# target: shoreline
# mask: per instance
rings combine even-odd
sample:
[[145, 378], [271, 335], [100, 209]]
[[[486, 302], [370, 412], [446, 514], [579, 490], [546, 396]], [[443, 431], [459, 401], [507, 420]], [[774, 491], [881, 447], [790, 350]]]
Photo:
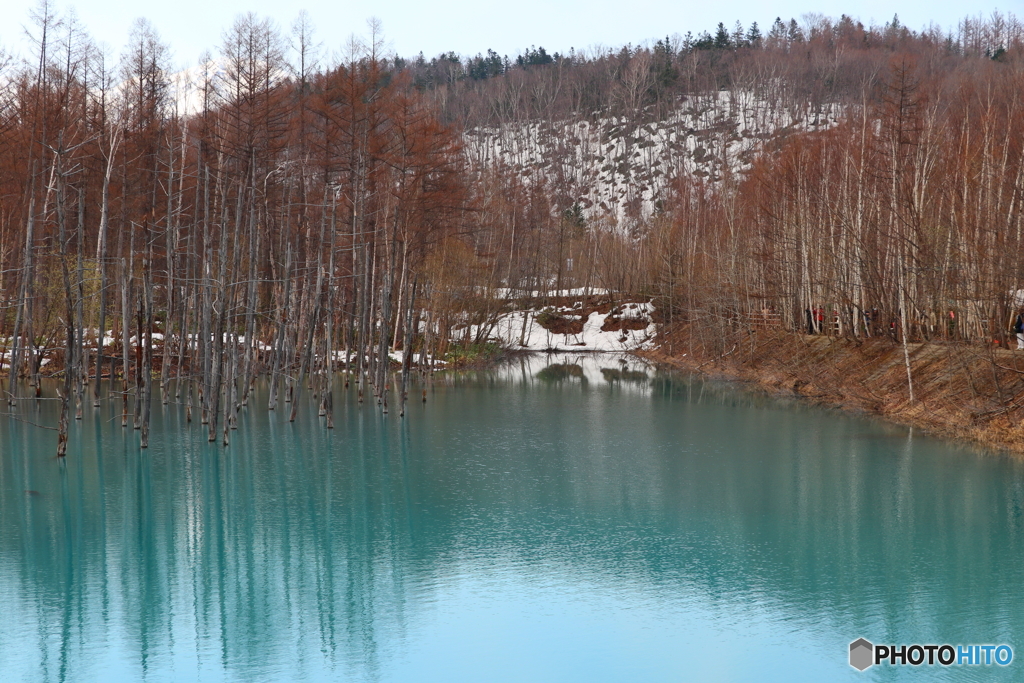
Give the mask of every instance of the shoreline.
[[[915, 427], [937, 437], [970, 444], [1019, 458], [1024, 457], [1024, 352], [974, 344], [925, 342], [908, 344], [915, 401], [910, 401], [903, 347], [888, 337], [850, 338], [761, 329], [737, 332], [721, 338], [709, 337], [682, 326], [662, 331], [652, 348], [612, 350], [582, 347], [542, 349], [504, 348], [495, 356], [474, 356], [435, 371], [442, 373], [488, 369], [522, 357], [561, 355], [599, 356], [606, 355], [630, 356], [651, 364], [716, 380], [739, 382], [777, 399], [797, 399], [808, 404], [881, 418], [894, 424]], [[44, 378], [55, 381], [60, 370]]]
[[[745, 338], [729, 339], [730, 354], [709, 353], [704, 345], [688, 337], [687, 331], [677, 330], [661, 337], [658, 348], [631, 352], [638, 357], [659, 365], [718, 379], [742, 382], [777, 397], [796, 398], [821, 406], [880, 417], [896, 424], [918, 428], [932, 435], [979, 446], [1020, 458], [1024, 456], [1024, 353], [964, 344], [908, 343], [915, 400], [910, 401], [902, 346], [888, 338], [852, 339], [776, 331], [755, 331]], [[670, 348], [688, 348], [686, 353], [669, 353]]]

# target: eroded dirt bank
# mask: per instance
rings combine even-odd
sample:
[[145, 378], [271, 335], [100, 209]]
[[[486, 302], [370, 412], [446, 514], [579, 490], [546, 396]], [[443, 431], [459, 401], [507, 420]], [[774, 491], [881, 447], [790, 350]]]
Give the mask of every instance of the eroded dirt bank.
[[648, 359], [685, 370], [750, 382], [771, 392], [799, 396], [824, 405], [877, 414], [896, 422], [917, 426], [944, 437], [964, 439], [1024, 456], [1024, 352], [964, 343], [917, 343], [908, 345], [915, 400], [910, 400], [903, 347], [888, 337], [861, 339], [836, 338], [771, 330], [752, 330], [729, 339], [698, 339], [684, 326], [659, 335], [660, 347], [637, 354]]

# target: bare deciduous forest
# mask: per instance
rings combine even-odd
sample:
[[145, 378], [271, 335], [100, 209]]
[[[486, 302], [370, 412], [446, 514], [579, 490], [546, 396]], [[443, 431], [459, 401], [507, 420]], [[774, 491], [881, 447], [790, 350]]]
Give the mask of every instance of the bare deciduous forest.
[[[751, 327], [855, 339], [883, 337], [903, 347], [911, 402], [914, 390], [908, 343], [1008, 346], [1024, 273], [1024, 26], [1012, 15], [964, 20], [954, 33], [912, 31], [896, 21], [869, 28], [846, 16], [733, 28], [597, 53], [548, 54], [542, 47], [519, 55], [404, 59], [385, 53], [379, 24], [330, 60], [304, 16], [287, 32], [253, 15], [240, 16], [210, 59], [186, 71], [175, 71], [155, 29], [140, 21], [117, 60], [96, 49], [80, 27], [45, 2], [32, 18], [34, 55], [0, 58], [0, 361], [6, 372], [5, 400], [13, 409], [40, 391], [43, 374], [60, 379], [59, 455], [64, 453], [69, 421], [100, 401], [120, 401], [122, 424], [137, 427], [146, 446], [152, 400], [179, 401], [225, 445], [258, 377], [270, 380], [269, 409], [296, 411], [298, 392], [313, 391], [330, 427], [335, 373], [343, 371], [368, 399], [403, 411], [411, 372], [488, 342], [488, 321], [529, 299], [546, 299], [569, 287], [651, 299], [664, 330], [681, 330], [709, 354], [726, 354]], [[399, 350], [401, 373], [388, 365]]]

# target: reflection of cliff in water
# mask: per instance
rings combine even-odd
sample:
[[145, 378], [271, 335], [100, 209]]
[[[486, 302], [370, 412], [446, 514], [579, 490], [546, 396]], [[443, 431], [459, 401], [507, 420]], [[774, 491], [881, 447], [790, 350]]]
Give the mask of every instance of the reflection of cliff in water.
[[934, 441], [908, 438], [905, 431], [809, 409], [780, 407], [764, 397], [630, 366], [628, 372], [650, 372], [647, 382], [604, 379], [602, 369], [623, 367], [596, 359], [594, 368], [577, 361], [590, 381], [546, 382], [536, 376], [545, 366], [518, 364], [497, 373], [434, 379], [427, 404], [411, 403], [407, 422], [340, 400], [337, 429], [327, 433], [306, 404], [297, 423], [251, 408], [229, 449], [208, 445], [200, 425], [187, 426], [173, 407], [157, 419], [149, 452], [134, 448], [135, 434], [111, 427], [104, 416], [85, 423], [64, 468], [37, 447], [39, 433], [24, 423], [0, 422], [0, 578], [7, 615], [0, 642], [33, 627], [43, 680], [63, 679], [90, 659], [83, 642], [97, 633], [123, 634], [144, 668], [157, 666], [177, 642], [205, 642], [215, 663], [255, 677], [270, 677], [281, 660], [325, 661], [340, 674], [372, 677], [434, 600], [438, 587], [478, 565], [578, 577], [602, 586], [637, 585], [668, 600], [695, 591], [713, 603], [755, 602], [800, 620], [850, 632], [881, 622], [883, 633], [915, 621], [947, 638], [989, 642], [993, 623], [1012, 630], [1001, 640], [1022, 643], [1019, 614], [1009, 612], [1004, 596], [1018, 592], [1023, 577], [1024, 477], [1020, 464], [951, 451]]

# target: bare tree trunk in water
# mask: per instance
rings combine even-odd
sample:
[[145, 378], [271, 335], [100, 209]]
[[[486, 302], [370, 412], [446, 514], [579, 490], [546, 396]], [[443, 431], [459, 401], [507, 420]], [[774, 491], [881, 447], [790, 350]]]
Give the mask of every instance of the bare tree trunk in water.
[[65, 299], [65, 322], [66, 336], [63, 391], [60, 396], [61, 405], [58, 429], [58, 439], [57, 456], [62, 458], [66, 456], [69, 421], [69, 405], [74, 389], [74, 379], [78, 366], [75, 356], [76, 345], [75, 340], [75, 310], [67, 258], [66, 214], [63, 180], [61, 175], [59, 182], [57, 201], [59, 254]]
[[83, 255], [84, 233], [84, 191], [79, 189], [77, 201], [78, 210], [76, 276], [77, 283], [75, 301], [76, 353], [75, 398], [76, 403], [75, 416], [76, 420], [82, 420], [85, 388], [84, 384], [88, 378], [88, 360], [84, 345], [84, 266]]
[[268, 410], [276, 410], [278, 393], [279, 375], [284, 353], [284, 346], [286, 342], [286, 329], [288, 322], [288, 308], [291, 295], [291, 248], [290, 243], [286, 248], [284, 279], [284, 291], [279, 313], [278, 328], [273, 350], [273, 357], [269, 391]]
[[27, 297], [31, 276], [31, 262], [33, 249], [34, 207], [34, 196], [29, 199], [28, 217], [26, 227], [26, 232], [24, 258], [22, 265], [22, 274], [18, 297], [13, 335], [13, 344], [11, 360], [9, 368], [8, 389], [9, 405], [14, 406], [16, 402], [17, 392], [16, 382], [20, 366], [20, 359], [23, 346], [22, 339], [22, 328], [28, 305]]
[[[153, 315], [152, 292], [152, 241], [147, 238], [147, 255], [143, 264], [143, 278], [144, 282], [143, 303], [144, 337], [142, 370], [141, 433], [141, 448], [148, 448], [152, 393], [153, 356], [152, 339]], [[164, 343], [167, 346], [167, 337], [165, 332]]]
[[403, 346], [403, 350], [401, 384], [401, 397], [400, 416], [404, 417], [407, 398], [407, 391], [412, 359], [413, 327], [413, 314], [418, 280], [418, 276], [413, 279], [411, 288], [411, 292], [408, 298], [405, 320], [405, 338]]
[[129, 323], [130, 275], [126, 261], [122, 256], [121, 263], [121, 322], [122, 344], [122, 412], [121, 423], [122, 427], [127, 427], [129, 386], [129, 350], [130, 346], [129, 335]]

